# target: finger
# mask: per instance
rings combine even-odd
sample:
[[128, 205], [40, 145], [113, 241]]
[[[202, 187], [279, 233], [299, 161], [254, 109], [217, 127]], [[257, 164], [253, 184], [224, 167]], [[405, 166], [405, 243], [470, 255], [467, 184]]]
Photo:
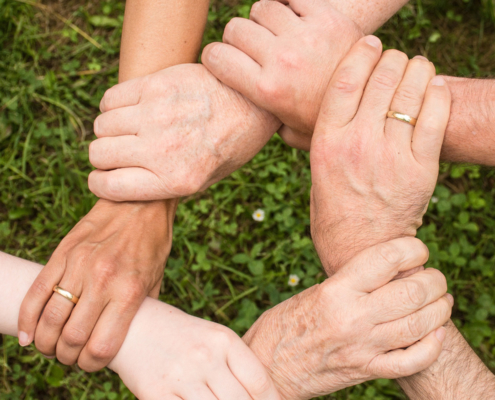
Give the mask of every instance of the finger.
[[259, 1], [254, 3], [251, 9], [250, 16], [251, 20], [267, 29], [275, 35], [279, 35], [287, 31], [291, 31], [301, 22], [300, 18], [296, 15], [292, 9], [277, 1]]
[[146, 78], [136, 78], [116, 85], [106, 91], [100, 103], [100, 109], [102, 113], [119, 108], [137, 105], [140, 101], [144, 84]]
[[[310, 1], [304, 0], [275, 0], [281, 3], [287, 5], [298, 15], [304, 17], [309, 14], [318, 12], [321, 8], [321, 1], [319, 0]], [[263, 0], [261, 1], [267, 1]]]
[[404, 348], [410, 346], [423, 338], [433, 331], [444, 325], [451, 317], [453, 303], [453, 299], [451, 295], [445, 295], [438, 300], [426, 306], [420, 310], [401, 319], [393, 322], [382, 324], [376, 327], [373, 333], [378, 337], [382, 338], [381, 343], [385, 351], [387, 351]]
[[34, 340], [36, 328], [44, 308], [54, 293], [52, 288], [61, 281], [64, 273], [66, 262], [64, 258], [58, 255], [59, 251], [56, 251], [50, 260], [37, 277], [29, 289], [20, 307], [18, 323], [18, 332], [19, 344], [22, 346], [27, 346]]
[[111, 136], [134, 135], [138, 133], [141, 122], [140, 117], [140, 112], [141, 108], [137, 106], [131, 106], [129, 107], [124, 107], [105, 112], [96, 118], [94, 124], [94, 133], [99, 138]]
[[[404, 76], [409, 60], [405, 53], [395, 50], [388, 50], [383, 53], [382, 57], [371, 76], [365, 90], [357, 116], [362, 121], [366, 121], [369, 125], [385, 127], [388, 111], [390, 111], [393, 98], [398, 87]], [[384, 132], [381, 128], [379, 131]]]
[[[35, 343], [36, 347], [42, 354], [52, 356], [56, 354], [56, 346], [65, 325], [68, 320], [75, 305], [69, 300], [58, 293], [53, 292], [52, 296], [46, 305], [37, 326], [35, 334]], [[82, 289], [80, 285], [75, 284], [64, 275], [58, 286], [63, 289], [76, 296], [80, 297]]]
[[393, 281], [373, 292], [366, 299], [373, 322], [377, 324], [393, 321], [411, 314], [441, 298], [447, 291], [447, 284], [445, 276], [438, 270], [431, 268], [417, 273], [407, 278]]
[[425, 264], [428, 260], [429, 254], [428, 248], [418, 239], [409, 237], [407, 238], [402, 238], [379, 244], [365, 250], [352, 259], [342, 268], [336, 273], [332, 279], [337, 279], [342, 283], [358, 291], [370, 293], [378, 289], [389, 282], [400, 272], [409, 270]]
[[279, 129], [278, 134], [287, 145], [294, 148], [305, 151], [309, 151], [311, 146], [311, 141], [312, 137], [302, 132], [296, 131], [289, 127], [284, 125]]
[[159, 298], [161, 287], [163, 278], [158, 282], [157, 283], [150, 292], [148, 296], [152, 298], [157, 299]]
[[400, 349], [389, 352], [375, 357], [370, 365], [371, 369], [376, 372], [375, 376], [380, 378], [393, 379], [412, 375], [421, 371], [432, 365], [438, 358], [442, 350], [442, 344], [445, 338], [446, 332], [445, 328], [441, 327], [410, 347], [404, 350]]
[[179, 197], [176, 193], [172, 193], [168, 196], [163, 194], [162, 185], [159, 178], [152, 172], [143, 168], [124, 168], [110, 171], [103, 171], [97, 170], [91, 172], [88, 179], [88, 183], [90, 191], [100, 198], [118, 202], [125, 201], [143, 201], [162, 200]]
[[109, 170], [118, 168], [137, 167], [142, 166], [143, 161], [143, 156], [146, 152], [143, 139], [133, 135], [128, 136], [112, 137], [105, 137], [97, 139], [90, 143], [89, 150], [89, 160], [94, 167], [103, 170]]
[[241, 400], [252, 400], [252, 399], [245, 389], [233, 375], [231, 371], [227, 368], [224, 370], [215, 370], [207, 381], [207, 385], [216, 397], [220, 400], [228, 400], [232, 399]]
[[56, 355], [59, 362], [66, 365], [72, 365], [76, 363], [82, 350], [90, 338], [92, 331], [106, 305], [105, 301], [99, 297], [95, 297], [87, 296], [83, 293], [77, 305], [74, 309], [68, 321], [63, 328], [61, 335], [56, 347]]
[[403, 272], [400, 272], [395, 276], [393, 280], [397, 280], [405, 278], [412, 275], [425, 269], [424, 266], [420, 266]]
[[223, 37], [223, 42], [233, 46], [243, 52], [259, 64], [262, 65], [268, 60], [271, 55], [270, 48], [274, 42], [275, 36], [267, 29], [250, 20], [242, 18], [233, 18], [226, 26]]
[[[435, 67], [425, 57], [419, 56], [409, 61], [405, 74], [396, 92], [391, 105], [391, 110], [408, 115], [413, 118], [417, 118], [421, 110], [428, 85], [431, 80], [435, 75]], [[390, 118], [386, 120], [385, 132], [386, 136], [392, 141], [398, 144], [398, 148], [409, 151], [411, 144], [414, 127], [407, 123]]]
[[227, 359], [229, 368], [234, 376], [239, 381], [254, 400], [276, 400], [280, 398], [277, 390], [265, 367], [244, 342], [237, 343], [230, 348]]
[[365, 89], [369, 79], [380, 59], [382, 47], [381, 41], [376, 36], [368, 36], [359, 40], [352, 48], [348, 54], [339, 65], [330, 82], [319, 115], [315, 135], [324, 134], [326, 130], [329, 126], [341, 128], [348, 124], [355, 116], [357, 112]]
[[138, 310], [144, 300], [145, 296], [134, 297], [130, 296], [125, 303], [112, 302], [107, 305], [101, 314], [89, 340], [82, 350], [78, 360], [78, 364], [80, 368], [87, 372], [95, 372], [107, 366], [115, 356], [121, 347], [127, 334], [131, 322]]
[[425, 98], [413, 136], [412, 148], [415, 159], [426, 168], [438, 167], [441, 149], [450, 116], [451, 100], [451, 94], [444, 77], [438, 76], [431, 81], [426, 92]]
[[257, 85], [261, 72], [261, 66], [250, 57], [240, 50], [230, 45], [222, 43], [214, 43], [206, 46], [202, 54], [202, 61], [206, 68], [218, 79], [226, 85], [239, 92], [248, 98], [256, 104], [259, 104], [260, 98], [257, 91]]

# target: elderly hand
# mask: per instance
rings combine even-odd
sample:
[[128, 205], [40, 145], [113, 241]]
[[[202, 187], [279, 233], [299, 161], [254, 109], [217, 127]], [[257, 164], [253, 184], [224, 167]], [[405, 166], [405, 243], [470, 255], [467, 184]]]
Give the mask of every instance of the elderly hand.
[[419, 240], [412, 238], [403, 238], [369, 248], [354, 258], [333, 276], [320, 285], [307, 290], [264, 313], [243, 338], [268, 369], [284, 400], [303, 400], [331, 393], [346, 387], [377, 378], [395, 378], [412, 375], [430, 366], [439, 357], [446, 331], [442, 326], [450, 318], [453, 299], [447, 291], [446, 278], [436, 269], [426, 269], [402, 279], [392, 280], [398, 273], [412, 270], [426, 262], [428, 257], [428, 249]]
[[[356, 24], [335, 9], [325, 0], [283, 0], [277, 1], [263, 0], [253, 4], [250, 19], [233, 18], [226, 27], [222, 43], [209, 44], [204, 50], [201, 61], [214, 75], [227, 85], [238, 91], [262, 108], [268, 110], [281, 119], [286, 126], [279, 131], [282, 138], [291, 146], [308, 150], [320, 107], [328, 84], [338, 64], [357, 40], [363, 36]], [[288, 3], [290, 7], [281, 4]]]
[[[120, 348], [132, 319], [147, 295], [158, 296], [165, 263], [171, 247], [172, 227], [176, 204], [172, 201], [149, 204], [141, 203], [127, 203], [113, 204], [101, 199], [90, 212], [69, 233], [62, 241], [29, 290], [22, 304], [19, 317], [19, 340], [21, 345], [28, 345], [34, 338], [37, 349], [46, 356], [56, 356], [60, 362], [69, 365], [78, 362], [82, 369], [91, 372], [102, 368], [108, 364]], [[77, 306], [51, 289], [57, 285], [80, 298]]]
[[190, 316], [171, 306], [151, 299], [146, 299], [132, 323], [122, 348], [109, 367], [116, 371], [130, 390], [141, 400], [279, 400], [280, 397], [266, 369], [241, 339], [231, 330], [218, 324]]
[[89, 189], [99, 197], [116, 201], [151, 200], [172, 198], [190, 195], [205, 189], [231, 173], [250, 160], [263, 147], [280, 125], [280, 121], [265, 111], [260, 110], [238, 93], [221, 83], [201, 65], [191, 64], [172, 67], [151, 75], [122, 83], [108, 90], [102, 99], [101, 108], [103, 112], [95, 121], [95, 133], [98, 138], [90, 146], [90, 161], [98, 169], [89, 175]]
[[[357, 43], [339, 66], [330, 83], [318, 120], [311, 146], [312, 193], [311, 204], [312, 237], [325, 269], [330, 273], [341, 266], [356, 253], [374, 244], [405, 236], [415, 236], [436, 184], [439, 168], [440, 152], [450, 113], [450, 92], [443, 78], [435, 76], [435, 67], [422, 56], [409, 61], [405, 54], [394, 50], [386, 51], [381, 58], [380, 46], [370, 45], [370, 41], [379, 41], [374, 37], [367, 37]], [[416, 126], [386, 117], [389, 110], [397, 111], [418, 119]]]

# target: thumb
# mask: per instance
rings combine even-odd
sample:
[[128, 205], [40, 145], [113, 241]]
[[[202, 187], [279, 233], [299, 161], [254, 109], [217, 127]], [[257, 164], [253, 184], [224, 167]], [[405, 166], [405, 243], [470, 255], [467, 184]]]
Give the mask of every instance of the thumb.
[[379, 244], [364, 250], [352, 259], [333, 276], [347, 286], [355, 290], [366, 293], [370, 293], [380, 288], [395, 278], [398, 273], [411, 270], [423, 265], [427, 262], [429, 255], [428, 248], [418, 239], [410, 237], [406, 238], [402, 238]]

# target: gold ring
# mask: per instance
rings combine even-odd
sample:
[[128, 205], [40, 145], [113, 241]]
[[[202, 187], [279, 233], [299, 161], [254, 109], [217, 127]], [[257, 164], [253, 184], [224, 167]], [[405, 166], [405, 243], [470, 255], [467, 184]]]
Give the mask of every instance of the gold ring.
[[63, 289], [57, 285], [55, 285], [53, 289], [53, 291], [59, 294], [73, 303], [76, 304], [78, 303], [79, 299], [78, 297]]
[[417, 119], [409, 116], [409, 115], [404, 114], [394, 111], [390, 111], [387, 113], [387, 117], [395, 119], [409, 124], [415, 127], [417, 123]]

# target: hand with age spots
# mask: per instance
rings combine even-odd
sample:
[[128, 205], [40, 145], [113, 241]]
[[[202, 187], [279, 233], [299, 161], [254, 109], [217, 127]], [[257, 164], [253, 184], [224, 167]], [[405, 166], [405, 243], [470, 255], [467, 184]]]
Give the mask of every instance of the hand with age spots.
[[191, 195], [222, 179], [253, 158], [267, 142], [280, 125], [279, 121], [267, 112], [261, 110], [238, 93], [218, 81], [204, 66], [196, 64], [187, 64], [169, 68], [148, 76], [125, 82], [108, 90], [100, 103], [103, 113], [95, 120], [95, 133], [98, 139], [91, 143], [89, 153], [91, 163], [98, 169], [89, 175], [89, 189], [99, 197], [115, 201], [126, 201], [166, 199]]
[[[395, 378], [412, 375], [430, 366], [439, 357], [446, 331], [442, 326], [450, 318], [453, 301], [452, 295], [446, 294], [447, 287], [445, 278], [438, 270], [418, 268], [428, 260], [428, 249], [418, 239], [404, 238], [375, 246], [364, 251], [347, 263], [341, 270], [321, 284], [310, 288], [264, 313], [249, 330], [243, 339], [268, 369], [273, 380], [284, 400], [304, 400], [328, 394], [344, 388], [377, 378]], [[398, 273], [406, 273], [420, 271], [401, 279], [393, 280]]]

